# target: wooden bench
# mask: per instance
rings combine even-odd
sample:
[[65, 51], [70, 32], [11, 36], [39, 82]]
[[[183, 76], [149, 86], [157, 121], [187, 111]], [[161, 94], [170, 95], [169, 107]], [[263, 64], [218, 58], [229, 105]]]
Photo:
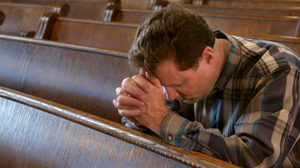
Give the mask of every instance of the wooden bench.
[[298, 0], [192, 0], [192, 3], [195, 4], [203, 5], [216, 6], [236, 7], [244, 6], [251, 7], [292, 7], [296, 6], [300, 7], [300, 1]]
[[161, 139], [132, 130], [121, 125], [83, 112], [72, 108], [16, 91], [0, 87], [0, 121], [1, 125], [0, 130], [0, 165], [7, 168], [24, 167], [36, 168], [45, 167], [72, 167], [76, 168], [89, 167], [105, 167], [109, 168], [114, 167], [143, 167], [147, 168], [160, 167], [220, 167], [237, 167], [228, 163], [203, 154], [178, 148], [165, 143]]
[[183, 7], [194, 10], [201, 13], [218, 14], [234, 14], [249, 15], [268, 16], [300, 16], [300, 7], [275, 7], [277, 8], [265, 6], [267, 7], [250, 7], [240, 6], [236, 7], [216, 6], [202, 5], [186, 4], [182, 4]]
[[[49, 40], [72, 44], [81, 45], [112, 50], [115, 50], [123, 52], [128, 52], [133, 42], [134, 38], [138, 25], [136, 24], [131, 24], [115, 22], [108, 22], [87, 20], [75, 19], [68, 18], [64, 17], [58, 17], [52, 25], [53, 27], [48, 29], [53, 32], [48, 32], [49, 36]], [[285, 36], [265, 35], [259, 35], [243, 33], [237, 33], [229, 32], [229, 34], [238, 36], [268, 40], [281, 43], [287, 46], [293, 50], [300, 56], [300, 38], [290, 37]]]
[[1, 86], [27, 93], [78, 109], [120, 123], [121, 117], [113, 106], [112, 101], [115, 97], [115, 90], [124, 78], [137, 73], [139, 71], [129, 67], [126, 53], [119, 52], [94, 48], [47, 41], [38, 40], [6, 35], [0, 35], [0, 48], [1, 52], [0, 71], [0, 86]]
[[46, 13], [54, 13], [59, 15], [60, 16], [66, 16], [68, 12], [68, 6], [65, 4], [60, 6], [38, 5], [25, 4], [15, 3], [8, 3], [0, 2], [0, 9], [4, 14], [5, 15], [5, 19], [4, 23], [0, 26], [0, 33], [5, 34], [15, 35], [19, 35], [29, 37], [33, 37], [38, 27], [38, 23], [41, 16], [42, 16]]
[[96, 20], [107, 20], [107, 17], [111, 17], [113, 16], [109, 16], [111, 11], [120, 8], [120, 6], [127, 8], [144, 9], [159, 9], [167, 5], [167, 3], [163, 2], [161, 1], [163, 0], [141, 0], [137, 1], [131, 0], [12, 0], [15, 2], [27, 3], [38, 4], [59, 5], [59, 4], [64, 3], [68, 4], [70, 6], [70, 10], [68, 16], [68, 17], [75, 18], [83, 19]]
[[[199, 13], [208, 23], [212, 29], [220, 29], [224, 31], [232, 32], [245, 33], [255, 34], [270, 35], [281, 35], [285, 36], [298, 37], [300, 36], [299, 27], [300, 24], [299, 17], [295, 16], [257, 16], [237, 15], [213, 14]], [[143, 22], [147, 17], [154, 12], [151, 10], [147, 10], [125, 9], [124, 8], [114, 12], [118, 15], [112, 21], [127, 23], [132, 23], [139, 24]]]
[[113, 22], [108, 22], [88, 20], [74, 19], [63, 17], [59, 17], [53, 24], [53, 28], [48, 30], [53, 30], [49, 39], [55, 41], [66, 43], [82, 45], [113, 50], [124, 52], [128, 52], [133, 42], [136, 31], [138, 25], [134, 24], [119, 23]]

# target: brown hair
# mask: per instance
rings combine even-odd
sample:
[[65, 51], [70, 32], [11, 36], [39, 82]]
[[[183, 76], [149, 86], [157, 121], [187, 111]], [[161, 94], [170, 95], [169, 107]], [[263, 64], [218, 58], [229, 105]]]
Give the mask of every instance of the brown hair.
[[139, 26], [136, 34], [134, 42], [130, 50], [129, 59], [130, 63], [136, 66], [145, 68], [145, 70], [153, 74], [154, 74], [157, 64], [165, 60], [174, 60], [179, 70], [186, 70], [197, 65], [198, 65], [198, 60], [201, 55], [204, 48], [208, 46], [213, 47], [215, 39], [216, 38], [204, 19], [197, 13], [175, 5], [170, 5], [167, 7], [154, 13], [148, 18], [146, 19], [144, 23]]

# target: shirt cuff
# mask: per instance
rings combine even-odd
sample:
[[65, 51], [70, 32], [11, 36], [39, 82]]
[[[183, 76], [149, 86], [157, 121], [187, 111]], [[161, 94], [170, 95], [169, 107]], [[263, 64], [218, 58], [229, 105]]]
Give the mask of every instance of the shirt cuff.
[[186, 124], [190, 121], [186, 119], [177, 114], [177, 113], [170, 111], [163, 120], [163, 121], [160, 128], [160, 137], [167, 142], [173, 145], [178, 146], [179, 146], [182, 132], [183, 132], [186, 125]]

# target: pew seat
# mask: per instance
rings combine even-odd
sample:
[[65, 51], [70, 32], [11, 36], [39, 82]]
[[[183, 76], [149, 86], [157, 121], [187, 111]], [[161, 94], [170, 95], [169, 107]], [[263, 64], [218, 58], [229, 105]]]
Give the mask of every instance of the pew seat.
[[91, 115], [75, 109], [36, 97], [6, 88], [0, 87], [0, 121], [1, 125], [0, 130], [0, 167], [13, 168], [17, 167], [21, 168], [60, 167], [71, 167], [75, 168], [90, 167], [116, 168], [119, 167], [150, 167], [166, 167], [175, 168], [198, 167], [236, 167], [228, 163], [203, 154], [185, 150], [167, 144], [158, 138], [138, 132], [102, 118]]

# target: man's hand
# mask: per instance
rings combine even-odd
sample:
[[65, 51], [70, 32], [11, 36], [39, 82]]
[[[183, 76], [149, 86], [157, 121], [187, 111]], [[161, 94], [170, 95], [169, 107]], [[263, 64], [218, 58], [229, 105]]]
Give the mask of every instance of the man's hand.
[[118, 110], [119, 114], [127, 118], [138, 125], [143, 125], [147, 127], [157, 134], [161, 133], [160, 132], [160, 127], [163, 120], [166, 115], [169, 111], [165, 102], [164, 92], [160, 83], [158, 79], [152, 76], [148, 73], [141, 69], [141, 70], [139, 75], [135, 75], [131, 78], [125, 78], [123, 81], [121, 86], [116, 89], [117, 98], [113, 100], [114, 105]]

